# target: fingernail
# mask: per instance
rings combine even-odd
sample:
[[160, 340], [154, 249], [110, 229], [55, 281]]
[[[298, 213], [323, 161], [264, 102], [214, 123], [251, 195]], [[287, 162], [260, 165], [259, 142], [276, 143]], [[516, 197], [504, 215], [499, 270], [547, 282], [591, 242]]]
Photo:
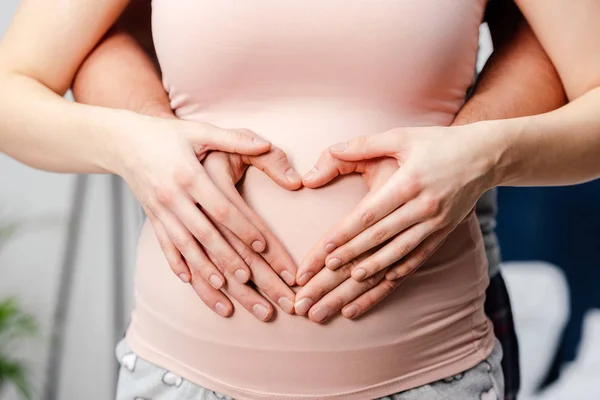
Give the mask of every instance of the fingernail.
[[299, 280], [298, 278], [298, 283], [301, 287], [302, 286], [308, 282], [311, 278], [313, 275], [313, 273], [309, 272], [307, 272], [300, 276]]
[[246, 271], [242, 269], [237, 269], [234, 274], [237, 280], [238, 279], [241, 283], [246, 283], [249, 278], [249, 277]]
[[222, 285], [223, 287], [223, 282], [221, 278], [214, 274], [213, 274], [209, 277], [209, 281], [214, 288], [217, 289], [221, 289]]
[[297, 314], [301, 315], [305, 315], [313, 304], [312, 300], [308, 298], [304, 298], [296, 302], [296, 303], [294, 307]]
[[190, 278], [188, 274], [182, 273], [179, 275], [180, 280], [185, 283], [189, 283], [190, 282]]
[[390, 271], [386, 273], [385, 277], [389, 280], [393, 280], [397, 278], [397, 273], [393, 271]]
[[367, 274], [367, 272], [366, 270], [362, 268], [358, 268], [358, 269], [353, 270], [351, 274], [354, 279], [359, 281], [365, 278]]
[[343, 142], [345, 143], [339, 143], [334, 145], [330, 147], [330, 151], [335, 152], [342, 152], [346, 151], [348, 146], [347, 143]]
[[330, 269], [334, 270], [340, 267], [342, 264], [341, 260], [337, 258], [330, 258], [326, 263], [326, 267]]
[[215, 305], [215, 309], [217, 313], [221, 316], [226, 317], [228, 314], [228, 309], [226, 305], [221, 302], [219, 302]]
[[312, 315], [312, 319], [317, 322], [321, 322], [325, 320], [328, 316], [329, 314], [329, 310], [327, 307], [323, 306], [319, 307], [311, 313]]
[[285, 173], [286, 176], [289, 181], [293, 183], [296, 183], [302, 180], [300, 176], [296, 171], [295, 169], [291, 168], [289, 168]]
[[336, 249], [336, 245], [332, 243], [328, 243], [325, 247], [325, 250], [327, 254], [331, 253], [332, 252]]
[[280, 297], [278, 301], [278, 304], [282, 310], [283, 310], [287, 313], [291, 314], [294, 310], [294, 306], [293, 301], [286, 297]]
[[265, 246], [261, 241], [255, 240], [257, 241], [252, 242], [251, 246], [253, 250], [257, 252], [261, 252], [265, 250]]
[[316, 168], [312, 168], [303, 178], [303, 180], [309, 181], [315, 178], [317, 174], [317, 170]]
[[347, 318], [353, 318], [358, 313], [359, 309], [356, 305], [350, 305], [350, 306], [343, 309], [342, 312], [343, 316]]
[[280, 275], [284, 281], [285, 281], [288, 286], [292, 286], [294, 283], [294, 277], [289, 271], [285, 270], [281, 272]]
[[268, 309], [264, 306], [259, 304], [255, 304], [252, 308], [252, 310], [255, 316], [259, 319], [263, 321], [267, 319], [268, 315]]

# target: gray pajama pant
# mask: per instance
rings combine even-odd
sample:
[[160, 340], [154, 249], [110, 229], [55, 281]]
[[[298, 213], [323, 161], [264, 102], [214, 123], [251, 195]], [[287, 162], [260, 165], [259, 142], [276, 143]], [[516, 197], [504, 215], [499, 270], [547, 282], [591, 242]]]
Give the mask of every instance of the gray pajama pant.
[[[229, 397], [206, 388], [201, 387], [183, 379], [175, 374], [150, 363], [136, 356], [124, 340], [118, 346], [116, 351], [117, 357], [121, 365], [116, 400], [234, 400]], [[504, 384], [501, 366], [502, 350], [500, 345], [497, 341], [493, 352], [488, 358], [469, 370], [454, 376], [433, 383], [381, 398], [378, 400], [502, 400], [504, 396]]]

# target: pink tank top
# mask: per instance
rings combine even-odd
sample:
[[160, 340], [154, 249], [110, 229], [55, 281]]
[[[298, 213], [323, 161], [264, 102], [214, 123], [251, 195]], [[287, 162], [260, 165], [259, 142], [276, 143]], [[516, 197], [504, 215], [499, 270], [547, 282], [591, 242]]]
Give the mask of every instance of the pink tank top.
[[[307, 172], [327, 146], [359, 135], [381, 132], [398, 126], [449, 125], [460, 108], [473, 76], [478, 45], [478, 31], [486, 0], [153, 0], [153, 29], [155, 44], [173, 109], [181, 119], [209, 122], [224, 128], [250, 128], [286, 151], [299, 171]], [[422, 385], [461, 372], [480, 362], [492, 351], [493, 333], [482, 309], [487, 282], [487, 266], [478, 224], [471, 214], [423, 267], [374, 310], [354, 322], [339, 316], [323, 326], [304, 318], [279, 312], [273, 322], [261, 323], [240, 307], [229, 320], [218, 316], [205, 306], [189, 286], [182, 283], [170, 270], [149, 224], [144, 225], [139, 242], [136, 278], [136, 303], [127, 337], [131, 347], [138, 355], [199, 385], [238, 399], [372, 399]], [[367, 191], [360, 176], [347, 176], [320, 190], [283, 191], [258, 170], [250, 168], [240, 190], [247, 202], [259, 214], [299, 262], [322, 234], [355, 206]]]

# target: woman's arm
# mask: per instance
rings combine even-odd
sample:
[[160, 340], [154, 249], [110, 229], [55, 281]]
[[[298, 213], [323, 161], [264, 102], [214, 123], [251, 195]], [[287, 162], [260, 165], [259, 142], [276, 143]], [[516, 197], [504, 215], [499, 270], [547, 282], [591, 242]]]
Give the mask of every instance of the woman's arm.
[[485, 123], [473, 127], [474, 130], [488, 131], [494, 139], [489, 148], [496, 149], [491, 158], [493, 162], [493, 185], [559, 185], [579, 183], [600, 177], [600, 39], [600, 3], [596, 0], [554, 0], [546, 3], [533, 0], [518, 0], [517, 3], [557, 69], [571, 103], [555, 111], [537, 116]]
[[[123, 109], [164, 118], [176, 118], [170, 107], [169, 100], [161, 81], [152, 44], [150, 24], [150, 1], [134, 1], [129, 5], [117, 23], [86, 59], [76, 75], [72, 89], [76, 100], [83, 103]], [[293, 285], [293, 275], [288, 269], [295, 264], [282, 245], [239, 196], [235, 187], [238, 178], [242, 176], [248, 164], [252, 164], [264, 171], [273, 179], [289, 189], [295, 189], [300, 183], [300, 177], [296, 176], [295, 183], [289, 182], [286, 173], [291, 167], [286, 157], [281, 155], [276, 149], [255, 157], [246, 158], [236, 154], [213, 152], [202, 162], [212, 180], [230, 200], [235, 201], [236, 205], [261, 232], [267, 240], [267, 249], [261, 256], [245, 246], [227, 230], [220, 230], [224, 237], [239, 254], [243, 254], [256, 286], [287, 312], [292, 312], [294, 294], [280, 278], [278, 273]], [[273, 305], [253, 287], [229, 279], [228, 284], [228, 295], [261, 320], [269, 319], [273, 312]], [[193, 270], [191, 286], [207, 306], [222, 316], [229, 316], [233, 310], [233, 304], [224, 293], [200, 279], [195, 279]], [[173, 270], [178, 271], [181, 258], [174, 244], [160, 227], [154, 230], [163, 247]]]
[[[351, 162], [383, 157], [394, 157], [402, 166], [380, 189], [364, 200], [322, 240], [312, 254], [318, 254], [317, 261], [326, 258], [326, 264], [340, 265], [338, 248], [351, 243], [367, 243], [369, 248], [392, 236], [386, 245], [353, 269], [354, 279], [361, 280], [398, 262], [386, 275], [389, 280], [405, 276], [420, 266], [452, 230], [468, 215], [483, 192], [498, 184], [529, 185], [573, 184], [600, 177], [600, 87], [600, 23], [600, 3], [596, 0], [555, 0], [543, 2], [536, 0], [517, 0], [518, 4], [557, 69], [571, 103], [557, 110], [537, 116], [482, 122], [461, 126], [441, 127], [397, 128], [380, 134], [365, 136], [329, 148], [331, 156], [342, 161]], [[303, 262], [299, 269], [299, 275], [305, 272], [307, 263]], [[322, 264], [310, 258], [308, 262], [320, 268]], [[405, 257], [415, 251], [420, 257]]]
[[[209, 124], [151, 117], [124, 110], [115, 110], [67, 102], [61, 97], [69, 87], [81, 63], [119, 16], [127, 4], [127, 0], [23, 0], [0, 47], [0, 150], [34, 167], [59, 172], [114, 172], [123, 177], [153, 223], [170, 241], [161, 243], [165, 256], [176, 264], [174, 271], [184, 282], [190, 282], [192, 272], [220, 290], [227, 276], [245, 283], [251, 275], [247, 265], [222, 236], [207, 216], [198, 209], [198, 203], [217, 222], [225, 226], [248, 246], [258, 252], [266, 250], [265, 237], [219, 189], [199, 162], [211, 149], [253, 156], [270, 151], [271, 145], [248, 130], [224, 130]], [[214, 258], [213, 264], [197, 243], [204, 245]], [[287, 265], [289, 274], [295, 273], [295, 266]]]
[[0, 150], [33, 167], [60, 172], [102, 172], [115, 169], [110, 142], [115, 134], [129, 123], [128, 113], [85, 106], [70, 103], [61, 98], [69, 87], [77, 69], [90, 50], [114, 22], [126, 5], [127, 0], [23, 0], [0, 46]]

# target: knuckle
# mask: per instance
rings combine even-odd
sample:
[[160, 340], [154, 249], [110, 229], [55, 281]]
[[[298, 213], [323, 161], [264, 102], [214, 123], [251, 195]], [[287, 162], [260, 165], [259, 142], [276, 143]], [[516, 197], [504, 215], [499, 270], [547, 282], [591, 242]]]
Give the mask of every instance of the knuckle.
[[181, 250], [186, 249], [190, 246], [191, 242], [191, 241], [189, 237], [185, 235], [178, 235], [173, 238], [173, 242], [176, 247]]
[[229, 256], [221, 256], [223, 257], [218, 257], [216, 260], [216, 264], [217, 268], [221, 271], [223, 271], [227, 269], [232, 266], [233, 262], [233, 257]]
[[360, 219], [361, 217], [361, 221], [364, 226], [368, 226], [372, 225], [375, 221], [376, 217], [374, 212], [371, 210], [366, 210], [361, 213]]
[[244, 246], [243, 248], [238, 251], [238, 254], [243, 261], [249, 268], [255, 263], [256, 259], [254, 255], [248, 248]]
[[222, 223], [224, 223], [229, 220], [230, 217], [232, 212], [231, 213], [231, 208], [227, 205], [219, 204], [221, 205], [217, 205], [214, 211], [214, 218], [218, 221]]
[[263, 292], [268, 293], [272, 292], [275, 287], [275, 283], [272, 279], [268, 279], [263, 282], [261, 282], [260, 288]]
[[330, 304], [332, 309], [335, 310], [341, 309], [345, 304], [345, 303], [344, 299], [340, 296], [333, 296], [331, 300], [330, 299]]
[[287, 156], [285, 152], [281, 149], [277, 147], [273, 147], [270, 152], [270, 155], [274, 163], [282, 163], [287, 161]]
[[372, 240], [376, 242], [376, 243], [380, 243], [388, 239], [389, 237], [389, 233], [386, 229], [382, 228], [376, 228], [378, 229], [374, 229], [371, 235]]
[[[156, 202], [164, 206], [168, 207], [173, 204], [175, 196], [174, 192], [171, 188], [163, 186], [159, 186], [154, 189]], [[156, 204], [152, 202], [149, 206], [152, 210], [156, 208]]]
[[415, 173], [411, 173], [407, 178], [406, 182], [403, 183], [403, 189], [412, 196], [415, 196], [423, 190], [424, 186], [420, 177]]
[[351, 147], [357, 149], [363, 149], [368, 147], [370, 143], [370, 137], [368, 136], [360, 136], [349, 142], [349, 147]]
[[243, 141], [248, 139], [247, 137], [248, 133], [244, 130], [246, 129], [236, 129], [230, 131], [233, 139], [236, 141]]
[[203, 244], [207, 244], [209, 242], [210, 234], [202, 227], [195, 227], [192, 232], [192, 233], [199, 243]]
[[357, 255], [355, 250], [350, 246], [346, 246], [348, 247], [343, 248], [340, 253], [340, 256], [342, 260], [351, 260], [355, 259]]
[[174, 180], [178, 186], [184, 189], [188, 189], [194, 186], [195, 180], [195, 172], [188, 168], [180, 168], [174, 171]]
[[363, 285], [369, 288], [374, 287], [378, 282], [379, 284], [379, 278], [375, 275], [373, 275], [367, 278], [361, 283], [365, 284]]
[[440, 199], [436, 197], [428, 196], [422, 200], [422, 205], [424, 214], [428, 216], [432, 216], [439, 215], [441, 208], [442, 203]]
[[403, 257], [409, 253], [412, 249], [413, 246], [412, 246], [410, 242], [403, 241], [395, 246], [395, 250], [396, 256], [398, 259]]
[[398, 285], [397, 281], [391, 281], [386, 279], [382, 282], [381, 287], [382, 293], [382, 297], [386, 297], [390, 295], [396, 288]]
[[314, 285], [316, 286], [312, 288], [312, 293], [307, 296], [315, 301], [321, 298], [328, 292], [327, 288], [321, 285]]

